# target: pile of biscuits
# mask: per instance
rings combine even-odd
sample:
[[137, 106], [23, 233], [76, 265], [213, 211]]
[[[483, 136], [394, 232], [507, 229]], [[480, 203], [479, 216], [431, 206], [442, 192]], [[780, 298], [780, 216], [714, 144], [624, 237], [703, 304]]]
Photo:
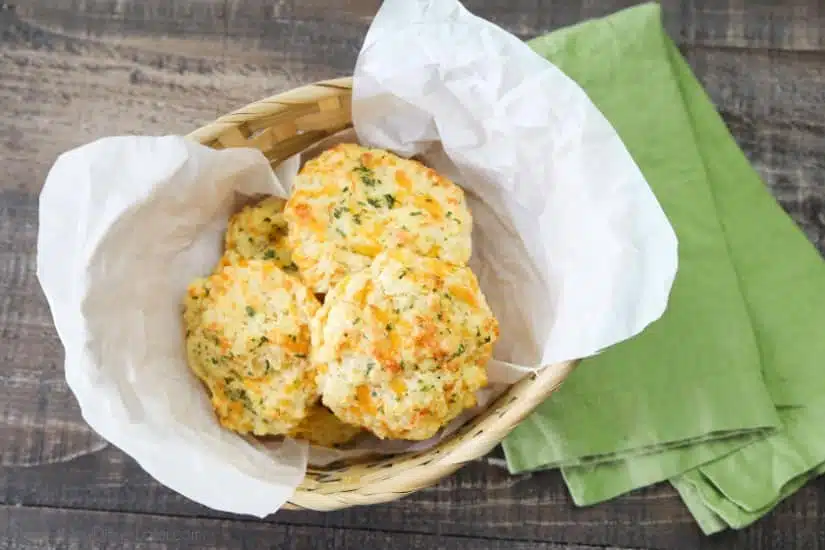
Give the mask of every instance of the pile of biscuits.
[[348, 143], [335, 146], [306, 163], [295, 180], [293, 193], [287, 201], [270, 196], [232, 216], [225, 236], [225, 252], [212, 274], [190, 283], [183, 305], [189, 366], [207, 387], [220, 424], [237, 432], [259, 436], [286, 435], [329, 447], [344, 444], [366, 431], [384, 439], [427, 440], [475, 401], [475, 392], [487, 384], [486, 368], [499, 327], [467, 263], [470, 257], [472, 218], [460, 187], [417, 161], [404, 159], [386, 151]]

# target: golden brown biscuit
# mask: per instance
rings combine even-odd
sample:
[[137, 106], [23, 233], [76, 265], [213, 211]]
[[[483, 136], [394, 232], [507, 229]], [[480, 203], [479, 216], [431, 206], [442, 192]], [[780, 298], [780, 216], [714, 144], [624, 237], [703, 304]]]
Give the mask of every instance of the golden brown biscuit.
[[324, 152], [304, 166], [294, 184], [294, 192], [283, 211], [289, 226], [288, 240], [293, 252], [293, 259], [306, 283], [316, 292], [325, 293], [347, 274], [363, 270], [378, 253], [385, 249], [404, 248], [423, 256], [436, 257], [453, 264], [464, 265], [470, 257], [472, 219], [462, 190], [452, 182], [417, 161], [404, 159], [384, 150], [367, 148], [352, 144], [341, 144]]
[[287, 224], [283, 211], [286, 201], [276, 197], [268, 197], [255, 204], [246, 206], [230, 218], [225, 237], [225, 252], [220, 265], [236, 263], [241, 259], [250, 260], [255, 259], [272, 261], [286, 272], [291, 273], [297, 272], [297, 267], [292, 261], [291, 250], [287, 242]]
[[309, 359], [310, 349], [309, 322], [320, 306], [313, 294], [297, 278], [289, 276], [269, 260], [241, 260], [237, 264], [221, 266], [212, 276], [194, 281], [190, 286], [185, 301], [186, 345], [190, 367], [210, 390], [212, 403], [220, 421], [226, 427], [241, 433], [260, 435], [286, 434], [300, 424], [319, 396], [315, 379], [316, 371]]
[[368, 269], [346, 276], [327, 296], [325, 302], [312, 321], [313, 359], [318, 365], [318, 381], [323, 403], [345, 422], [362, 426], [379, 437], [417, 440], [428, 439], [463, 410], [475, 404], [475, 392], [486, 384], [486, 365], [498, 334], [498, 325], [470, 269], [419, 256], [401, 248], [380, 253]]
[[333, 447], [345, 444], [353, 439], [364, 430], [359, 427], [344, 423], [339, 419], [327, 408], [319, 404], [311, 408], [307, 416], [289, 435], [296, 438], [306, 440], [316, 445], [324, 447]]

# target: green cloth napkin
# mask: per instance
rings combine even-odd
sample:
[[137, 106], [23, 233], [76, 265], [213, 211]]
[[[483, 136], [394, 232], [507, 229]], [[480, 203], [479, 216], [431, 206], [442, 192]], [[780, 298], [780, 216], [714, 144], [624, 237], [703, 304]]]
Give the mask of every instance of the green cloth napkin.
[[[559, 31], [532, 41], [531, 46], [579, 83], [616, 129], [646, 177], [679, 237], [679, 268], [665, 315], [641, 334], [581, 363], [561, 388], [503, 442], [511, 472], [562, 466], [576, 503], [586, 504], [609, 498], [631, 488], [664, 480], [729, 452], [732, 446], [742, 446], [780, 423], [763, 381], [759, 351], [702, 159], [694, 138], [691, 120], [670, 63], [658, 5], [649, 4]], [[571, 478], [605, 463], [614, 464], [628, 457], [645, 461], [644, 467], [621, 470], [618, 482], [581, 487]], [[696, 446], [687, 443], [726, 439], [726, 445]]]
[[708, 535], [729, 527], [741, 528], [751, 524], [773, 509], [781, 500], [791, 495], [811, 479], [825, 473], [825, 439], [822, 435], [822, 427], [825, 420], [825, 402], [801, 408], [784, 408], [779, 411], [784, 426], [780, 432], [758, 441], [716, 461], [685, 473], [672, 481], [702, 530]]
[[696, 134], [702, 136], [701, 145], [708, 173], [714, 182], [715, 194], [733, 259], [738, 271], [763, 359], [765, 379], [782, 421], [782, 430], [719, 459], [671, 480], [706, 533], [715, 532], [727, 526], [739, 528], [749, 525], [812, 478], [825, 472], [825, 347], [825, 264], [818, 253], [773, 199], [732, 139], [678, 52], [671, 46], [671, 58], [693, 120]]
[[[825, 354], [825, 341], [818, 333], [825, 323], [825, 262], [776, 203], [744, 157], [688, 67], [662, 29], [657, 5], [645, 5], [538, 39], [532, 45], [578, 82], [614, 125], [639, 164], [673, 224], [680, 241], [680, 283], [687, 287], [681, 295], [676, 285], [667, 315], [642, 335], [582, 364], [562, 389], [512, 434], [504, 444], [511, 470], [519, 471], [560, 465], [577, 504], [593, 503], [670, 477], [705, 532], [747, 525], [772, 508], [776, 503], [823, 470], [825, 439], [813, 431], [825, 418], [825, 407], [811, 404], [823, 393], [824, 376], [819, 366]], [[755, 377], [761, 374], [780, 415], [781, 429], [767, 436], [747, 429], [703, 430], [697, 437], [678, 439], [671, 434], [685, 432], [684, 426], [656, 424], [653, 442], [630, 449], [617, 440], [626, 430], [650, 432], [650, 417], [674, 412], [649, 409], [649, 392], [664, 389], [647, 381], [648, 373], [671, 373], [677, 368], [671, 355], [681, 355], [695, 342], [683, 335], [712, 332], [739, 344], [738, 324], [707, 324], [705, 317], [672, 316], [688, 302], [707, 298], [696, 280], [707, 273], [695, 267], [716, 260], [715, 238], [720, 236], [736, 281], [736, 298], [745, 307], [747, 325], [756, 341], [742, 370]], [[728, 355], [706, 355], [706, 369], [695, 371], [687, 395], [694, 398], [687, 422], [696, 430], [716, 422], [707, 416], [719, 413], [721, 404], [708, 410], [706, 405], [719, 393], [704, 393], [708, 385], [717, 385], [731, 366]], [[602, 386], [623, 383], [622, 391], [637, 393], [639, 401], [631, 412], [612, 419], [606, 411], [594, 418], [590, 396], [604, 394]], [[688, 187], [679, 198], [719, 223], [720, 233], [712, 240], [683, 219], [685, 205], [674, 199], [669, 177]], [[725, 386], [730, 413], [763, 401], [764, 394]], [[672, 390], [670, 408], [681, 411], [685, 388]], [[659, 360], [638, 365], [659, 348]], [[611, 438], [616, 444], [612, 453], [603, 447]], [[668, 337], [681, 340], [664, 349]], [[636, 412], [636, 425], [625, 419]], [[618, 406], [605, 399], [602, 406]], [[638, 355], [635, 346], [649, 351]]]
[[[726, 456], [674, 480], [692, 510], [701, 518], [700, 508], [706, 508], [732, 527], [743, 527], [760, 517], [820, 470], [825, 459], [825, 439], [821, 436], [825, 407], [816, 403], [824, 394], [825, 374], [821, 374], [825, 348], [821, 327], [825, 327], [825, 261], [774, 200], [735, 143], [696, 79], [674, 46], [667, 40], [668, 55], [690, 116], [728, 245], [761, 352], [765, 381], [782, 420], [783, 430], [737, 451], [725, 441], [693, 446], [688, 450], [698, 456]], [[645, 484], [649, 477], [661, 479], [674, 459], [667, 454], [635, 458], [588, 468], [565, 469], [564, 475], [572, 491], [582, 503], [595, 502]], [[699, 521], [702, 528], [711, 533], [720, 525]], [[694, 493], [687, 491], [686, 485], [699, 489]], [[805, 406], [801, 411], [787, 408]]]

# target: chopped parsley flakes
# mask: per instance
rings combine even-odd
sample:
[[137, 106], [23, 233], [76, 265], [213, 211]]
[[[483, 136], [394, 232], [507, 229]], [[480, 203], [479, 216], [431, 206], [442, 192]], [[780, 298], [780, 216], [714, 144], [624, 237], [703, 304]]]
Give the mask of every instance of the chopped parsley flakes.
[[450, 358], [450, 360], [454, 359], [462, 355], [465, 351], [465, 347], [463, 343], [458, 345], [459, 346], [457, 350]]
[[372, 170], [371, 170], [362, 164], [358, 164], [360, 165], [353, 169], [359, 176], [362, 183], [369, 187], [375, 187], [379, 182], [376, 178]]

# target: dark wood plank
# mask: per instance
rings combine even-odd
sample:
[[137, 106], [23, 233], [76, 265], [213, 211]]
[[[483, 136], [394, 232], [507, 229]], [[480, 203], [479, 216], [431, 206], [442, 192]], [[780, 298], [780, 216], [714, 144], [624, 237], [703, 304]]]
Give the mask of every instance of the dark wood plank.
[[[825, 548], [821, 535], [822, 519], [825, 515], [825, 478], [811, 483], [752, 528], [710, 537], [701, 534], [675, 492], [665, 486], [640, 491], [604, 505], [580, 509], [573, 507], [558, 472], [547, 472], [526, 476], [512, 476], [500, 469], [483, 463], [474, 463], [432, 488], [391, 504], [329, 513], [281, 511], [264, 521], [270, 523], [349, 529], [369, 529], [528, 541], [539, 540], [568, 544], [601, 545], [688, 550], [699, 548], [758, 550], [792, 547], [812, 549]], [[154, 481], [131, 460], [114, 448], [81, 457], [65, 465], [56, 464], [25, 468], [0, 468], [0, 503], [18, 506], [75, 508], [188, 517], [211, 517], [229, 519], [233, 516], [212, 511], [191, 502]]]
[[63, 355], [51, 321], [48, 307], [36, 281], [34, 255], [37, 213], [35, 200], [31, 194], [0, 188], [0, 342], [0, 442], [0, 465], [33, 465], [68, 460], [81, 454], [102, 449], [106, 444], [82, 420], [78, 407], [65, 382], [62, 365]]
[[[360, 43], [367, 24], [381, 0], [305, 0], [298, 2], [282, 0], [178, 0], [174, 3], [163, 0], [28, 0], [19, 4], [18, 11], [22, 16], [63, 31], [85, 36], [111, 36], [144, 38], [148, 36], [179, 37], [230, 37], [256, 49], [297, 57], [314, 64], [321, 57], [346, 59]], [[815, 0], [661, 0], [667, 29], [684, 43], [695, 45], [818, 51], [825, 47], [825, 6]], [[637, 0], [606, 0], [599, 2], [581, 2], [569, 0], [466, 0], [465, 5], [474, 12], [525, 38], [588, 18], [599, 17], [641, 2]], [[349, 71], [350, 64], [339, 67]]]
[[[173, 549], [215, 550], [229, 548], [313, 550], [317, 549], [340, 550], [362, 548], [400, 548], [406, 550], [455, 550], [469, 548], [483, 550], [594, 550], [596, 548], [576, 545], [560, 545], [544, 542], [524, 542], [468, 537], [441, 536], [407, 533], [388, 533], [366, 529], [312, 529], [300, 526], [266, 524], [258, 522], [169, 517], [147, 514], [112, 514], [81, 510], [58, 510], [45, 508], [19, 508], [0, 505], [0, 533], [4, 533], [2, 548], [12, 550], [85, 550], [91, 548], [102, 550]], [[622, 550], [611, 545], [600, 549]]]
[[[221, 58], [178, 53], [186, 49], [171, 45], [168, 50], [136, 47], [83, 40], [41, 29], [19, 20], [13, 12], [0, 12], [0, 31], [4, 40], [0, 43], [0, 94], [4, 123], [0, 130], [0, 155], [5, 160], [2, 187], [39, 191], [48, 168], [60, 152], [100, 136], [130, 133], [158, 134], [187, 132], [250, 101], [298, 84], [280, 72], [266, 71], [253, 74], [240, 68], [228, 72], [223, 69]], [[208, 48], [210, 43], [187, 43], [189, 49]]]
[[759, 48], [779, 50], [818, 51], [825, 49], [825, 3], [813, 0], [685, 0], [680, 17], [682, 34], [678, 35], [685, 43], [697, 45], [744, 48]]

